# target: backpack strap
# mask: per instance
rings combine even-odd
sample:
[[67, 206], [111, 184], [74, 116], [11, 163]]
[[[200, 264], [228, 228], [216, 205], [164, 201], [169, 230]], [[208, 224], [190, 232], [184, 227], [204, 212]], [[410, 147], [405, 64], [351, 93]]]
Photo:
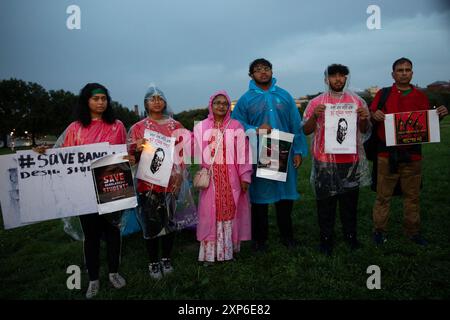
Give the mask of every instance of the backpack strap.
[[389, 96], [390, 92], [392, 88], [393, 87], [385, 87], [381, 89], [381, 96], [379, 102], [377, 106], [378, 111], [379, 110], [383, 109]]

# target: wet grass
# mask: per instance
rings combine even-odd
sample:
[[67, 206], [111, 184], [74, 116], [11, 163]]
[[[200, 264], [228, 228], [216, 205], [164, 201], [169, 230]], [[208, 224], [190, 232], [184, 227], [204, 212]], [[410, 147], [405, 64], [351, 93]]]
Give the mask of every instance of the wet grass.
[[[430, 243], [428, 247], [419, 247], [404, 237], [402, 229], [402, 204], [400, 199], [393, 199], [389, 224], [389, 242], [380, 249], [372, 245], [371, 234], [372, 225], [371, 211], [375, 195], [367, 188], [360, 190], [358, 232], [364, 248], [352, 253], [342, 241], [339, 219], [336, 224], [337, 245], [332, 257], [325, 257], [318, 252], [318, 229], [315, 202], [309, 183], [310, 159], [306, 160], [300, 170], [298, 188], [303, 197], [295, 203], [293, 215], [295, 234], [302, 245], [294, 250], [285, 249], [278, 241], [278, 233], [273, 210], [270, 214], [269, 251], [265, 254], [253, 254], [249, 243], [243, 243], [241, 252], [235, 261], [204, 267], [197, 262], [198, 246], [193, 230], [185, 230], [177, 235], [173, 256], [175, 272], [159, 281], [152, 280], [148, 275], [146, 251], [140, 234], [134, 234], [123, 238], [121, 271], [129, 283], [121, 290], [111, 289], [107, 284], [105, 249], [102, 250], [101, 290], [98, 299], [212, 299], [272, 299], [276, 300], [305, 299], [377, 299], [400, 300], [423, 299], [450, 299], [450, 200], [449, 196], [450, 122], [448, 117], [443, 124], [441, 132], [441, 143], [424, 145], [424, 185], [421, 195], [421, 205], [423, 233]], [[82, 243], [73, 240], [65, 234], [60, 221], [48, 221], [11, 230], [0, 230], [0, 299], [83, 299], [88, 280], [86, 272], [82, 272], [82, 290], [68, 290], [66, 286], [67, 277], [66, 270], [69, 265], [83, 266]], [[381, 270], [381, 290], [368, 290], [366, 284], [369, 275], [366, 271], [370, 265], [378, 265]]]

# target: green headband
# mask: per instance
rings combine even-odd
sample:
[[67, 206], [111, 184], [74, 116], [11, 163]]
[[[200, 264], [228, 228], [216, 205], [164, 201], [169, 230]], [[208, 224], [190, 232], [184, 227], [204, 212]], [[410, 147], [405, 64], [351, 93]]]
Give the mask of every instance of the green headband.
[[97, 94], [105, 94], [106, 96], [106, 92], [103, 89], [99, 88], [95, 89], [91, 91], [91, 96], [93, 96]]

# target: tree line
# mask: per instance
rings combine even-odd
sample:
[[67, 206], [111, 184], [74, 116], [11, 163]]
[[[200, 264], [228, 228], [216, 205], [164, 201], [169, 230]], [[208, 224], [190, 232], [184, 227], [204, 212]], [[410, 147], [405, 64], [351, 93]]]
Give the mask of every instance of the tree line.
[[[59, 90], [52, 90], [48, 91], [39, 84], [16, 79], [12, 79], [0, 81], [0, 140], [5, 142], [6, 147], [7, 136], [12, 132], [17, 136], [23, 136], [26, 130], [32, 141], [32, 145], [36, 145], [36, 139], [46, 135], [52, 135], [59, 136], [64, 130], [75, 118], [74, 111], [78, 100], [78, 96], [69, 91]], [[139, 116], [116, 101], [111, 101], [115, 114], [124, 124], [128, 128], [139, 120]]]
[[[0, 80], [0, 141], [4, 141], [6, 146], [6, 137], [14, 130], [17, 135], [22, 135], [26, 130], [31, 137], [34, 146], [36, 139], [45, 135], [52, 135], [59, 136], [74, 118], [74, 107], [78, 101], [78, 96], [69, 91], [59, 90], [52, 90], [48, 91], [38, 84], [15, 79]], [[192, 130], [195, 122], [205, 119], [208, 114], [208, 108], [201, 108], [192, 110], [184, 111], [174, 115], [174, 118], [186, 128]], [[112, 105], [117, 118], [122, 121], [127, 129], [140, 120], [139, 116], [127, 108], [122, 106], [119, 102], [113, 101]], [[425, 89], [424, 91], [427, 95], [432, 106], [444, 105], [448, 107], [450, 103], [450, 92], [446, 91], [439, 92]], [[360, 95], [369, 106], [373, 98], [368, 93]], [[307, 103], [303, 103], [299, 112], [303, 113]], [[307, 96], [309, 100], [321, 93]]]

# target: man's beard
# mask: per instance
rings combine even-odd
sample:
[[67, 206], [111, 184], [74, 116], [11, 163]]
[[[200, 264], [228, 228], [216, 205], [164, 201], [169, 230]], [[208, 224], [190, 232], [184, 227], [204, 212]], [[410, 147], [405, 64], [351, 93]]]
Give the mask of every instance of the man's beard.
[[345, 86], [345, 83], [342, 84], [338, 86], [335, 86], [330, 83], [330, 89], [335, 92], [342, 92]]
[[270, 85], [272, 81], [272, 77], [269, 77], [271, 78], [267, 81], [262, 82], [258, 81], [255, 78], [254, 80], [257, 85], [260, 85], [265, 86]]

